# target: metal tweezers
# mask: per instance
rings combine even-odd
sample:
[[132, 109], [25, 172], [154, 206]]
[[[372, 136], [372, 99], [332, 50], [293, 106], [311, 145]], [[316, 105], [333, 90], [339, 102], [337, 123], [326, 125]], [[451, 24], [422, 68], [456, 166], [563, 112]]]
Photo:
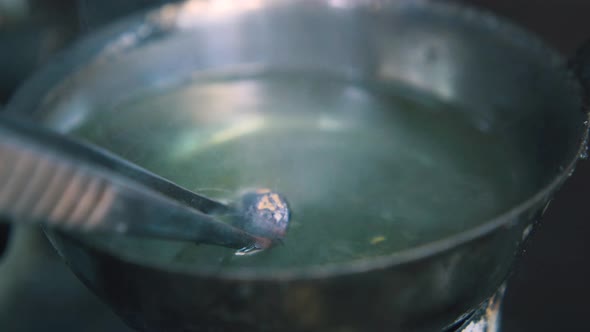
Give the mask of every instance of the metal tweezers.
[[46, 226], [74, 232], [96, 232], [124, 234], [192, 241], [240, 249], [242, 253], [264, 247], [270, 240], [252, 235], [216, 219], [214, 215], [233, 214], [237, 213], [231, 207], [194, 193], [98, 147], [79, 141], [41, 127], [31, 121], [0, 114], [0, 214], [14, 222], [40, 223]]

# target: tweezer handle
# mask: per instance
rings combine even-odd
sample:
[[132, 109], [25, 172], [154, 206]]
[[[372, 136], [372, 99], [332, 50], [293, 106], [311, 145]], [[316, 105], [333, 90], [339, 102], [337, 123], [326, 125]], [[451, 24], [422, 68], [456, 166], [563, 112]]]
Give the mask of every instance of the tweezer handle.
[[93, 163], [79, 154], [85, 152], [84, 147], [62, 135], [52, 133], [24, 122], [0, 116], [0, 215], [4, 215], [17, 222], [43, 223], [49, 226], [72, 231], [130, 234], [201, 242], [220, 245], [238, 249], [251, 246], [260, 239], [222, 222], [185, 204], [117, 173], [99, 163]]

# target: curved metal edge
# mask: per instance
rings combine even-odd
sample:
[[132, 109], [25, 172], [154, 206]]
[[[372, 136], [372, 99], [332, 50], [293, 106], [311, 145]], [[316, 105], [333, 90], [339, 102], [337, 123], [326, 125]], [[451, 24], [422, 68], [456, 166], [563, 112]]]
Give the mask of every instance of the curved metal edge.
[[6, 113], [12, 113], [17, 116], [21, 115], [32, 116], [50, 99], [59, 93], [64, 87], [74, 83], [76, 74], [83, 70], [89, 62], [97, 61], [101, 54], [108, 53], [117, 40], [122, 40], [131, 31], [138, 31], [145, 23], [147, 10], [116, 21], [103, 28], [98, 32], [83, 36], [65, 49], [56, 53], [49, 62], [21, 85], [6, 104], [3, 110]]

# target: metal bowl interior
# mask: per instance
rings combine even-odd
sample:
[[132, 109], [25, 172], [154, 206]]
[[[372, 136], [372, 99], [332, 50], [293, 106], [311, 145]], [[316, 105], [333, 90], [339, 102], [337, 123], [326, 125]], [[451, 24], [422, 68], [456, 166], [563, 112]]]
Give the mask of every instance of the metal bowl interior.
[[[239, 5], [225, 6], [223, 1], [191, 1], [165, 7], [119, 23], [84, 41], [29, 82], [8, 106], [9, 111], [28, 115], [53, 128], [78, 135], [86, 123], [131, 100], [188, 83], [239, 77], [251, 78], [270, 73], [291, 77], [305, 75], [333, 77], [347, 86], [336, 92], [363, 99], [355, 86], [391, 86], [419, 92], [453, 108], [440, 107], [437, 112], [450, 112], [483, 134], [506, 141], [514, 160], [496, 164], [495, 169], [511, 169], [513, 182], [504, 193], [518, 193], [498, 208], [467, 224], [396, 251], [344, 262], [306, 266], [221, 270], [207, 266], [163, 263], [150, 255], [124, 252], [86, 239], [50, 233], [51, 240], [81, 278], [137, 327], [198, 329], [195, 320], [210, 326], [230, 320], [241, 328], [248, 328], [258, 321], [266, 321], [270, 330], [288, 323], [291, 328], [336, 329], [343, 324], [361, 329], [384, 323], [409, 330], [418, 330], [416, 320], [429, 312], [437, 329], [491, 294], [505, 278], [518, 247], [554, 191], [566, 179], [583, 149], [587, 128], [577, 84], [571, 77], [562, 58], [528, 33], [486, 14], [445, 4], [417, 1], [401, 1], [388, 4], [377, 1], [305, 1], [242, 1]], [[274, 95], [266, 92], [281, 84], [274, 83], [263, 89], [236, 87], [210, 100], [226, 100], [223, 107], [212, 108], [207, 98], [199, 100], [204, 108], [191, 114], [200, 121], [240, 118], [240, 108], [256, 99]], [[139, 110], [126, 120], [105, 115], [102, 126], [128, 131], [129, 126], [151, 121]], [[226, 302], [213, 312], [206, 306], [209, 295], [238, 301], [239, 311]], [[365, 113], [348, 116], [351, 122], [377, 126], [381, 118]], [[342, 300], [339, 293], [359, 295], [355, 305], [335, 305]], [[312, 307], [308, 316], [298, 313], [310, 303], [319, 301], [335, 308]], [[436, 128], [438, 117], [434, 114], [423, 123], [427, 131]], [[140, 152], [115, 151], [141, 164]], [[246, 312], [245, 316], [229, 319], [222, 310]], [[161, 138], [156, 148], [163, 152], [173, 148]], [[289, 98], [289, 105], [305, 102], [305, 95]], [[367, 305], [371, 295], [379, 299], [379, 308]], [[138, 299], [149, 300], [149, 293], [160, 302], [147, 305]], [[271, 308], [282, 313], [272, 317], [262, 312]], [[127, 288], [116, 286], [114, 271]], [[192, 291], [201, 294], [203, 300], [192, 299]], [[298, 107], [285, 107], [288, 112], [297, 112]], [[152, 316], [163, 308], [167, 315]], [[486, 156], [486, 151], [478, 151], [474, 156]], [[288, 303], [282, 300], [289, 297], [297, 299]], [[151, 164], [154, 171], [167, 172]], [[311, 84], [321, 90], [325, 84]], [[337, 312], [351, 312], [347, 318]], [[174, 178], [177, 170], [165, 175]], [[199, 309], [203, 315], [192, 316]]]
[[[13, 110], [29, 112], [48, 125], [65, 132], [75, 131], [96, 113], [142, 95], [191, 81], [214, 80], [223, 75], [252, 76], [272, 72], [327, 74], [352, 84], [402, 83], [457, 107], [456, 111], [480, 131], [507, 137], [525, 164], [527, 183], [530, 189], [493, 216], [436, 242], [440, 244], [453, 243], [467, 232], [476, 234], [503, 223], [516, 211], [525, 209], [539, 192], [551, 190], [579, 155], [585, 124], [577, 88], [565, 69], [562, 59], [529, 35], [494, 18], [463, 9], [430, 3], [401, 2], [389, 5], [367, 3], [340, 5], [329, 2], [311, 2], [304, 5], [294, 5], [288, 2], [272, 4], [247, 1], [238, 6], [204, 5], [193, 2], [165, 8], [124, 24], [124, 33], [117, 33], [106, 41], [95, 41], [109, 35], [109, 31], [84, 43], [71, 53], [88, 53], [68, 58], [81, 63], [67, 78], [52, 76], [59, 82], [36, 98], [30, 98], [32, 88], [25, 88], [13, 103]], [[250, 99], [268, 96], [254, 96], [245, 87], [227, 91], [226, 95], [239, 101], [225, 108], [241, 106], [238, 94], [249, 94]], [[394, 256], [378, 261], [387, 265], [409, 254], [398, 251]], [[226, 111], [228, 117], [240, 117], [240, 110]], [[212, 114], [220, 109], [206, 110], [207, 100], [201, 112]], [[352, 120], [363, 122], [369, 115], [361, 115]], [[412, 249], [413, 253], [434, 251]], [[351, 88], [343, 93], [355, 94]], [[161, 149], [171, 148], [162, 143]]]

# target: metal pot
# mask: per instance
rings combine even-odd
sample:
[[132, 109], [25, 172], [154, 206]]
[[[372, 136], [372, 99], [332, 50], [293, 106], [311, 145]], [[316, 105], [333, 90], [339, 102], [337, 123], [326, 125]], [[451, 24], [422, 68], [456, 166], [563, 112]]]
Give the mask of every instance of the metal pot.
[[533, 186], [527, 197], [498, 215], [466, 226], [458, 232], [391, 254], [344, 263], [263, 271], [220, 271], [172, 266], [123, 254], [69, 234], [47, 231], [49, 238], [77, 276], [131, 326], [143, 331], [439, 331], [447, 328], [491, 296], [506, 279], [524, 241], [560, 185], [568, 178], [581, 154], [585, 154], [588, 125], [580, 89], [563, 59], [533, 36], [493, 16], [462, 7], [426, 1], [247, 1], [235, 4], [224, 1], [193, 1], [167, 6], [121, 21], [82, 41], [25, 85], [8, 106], [8, 112], [22, 113], [61, 131], [68, 132], [107, 106], [116, 104], [128, 97], [226, 68], [264, 68], [337, 74], [351, 81], [376, 82], [399, 81], [470, 111], [466, 115], [480, 130], [505, 134], [527, 162]]

